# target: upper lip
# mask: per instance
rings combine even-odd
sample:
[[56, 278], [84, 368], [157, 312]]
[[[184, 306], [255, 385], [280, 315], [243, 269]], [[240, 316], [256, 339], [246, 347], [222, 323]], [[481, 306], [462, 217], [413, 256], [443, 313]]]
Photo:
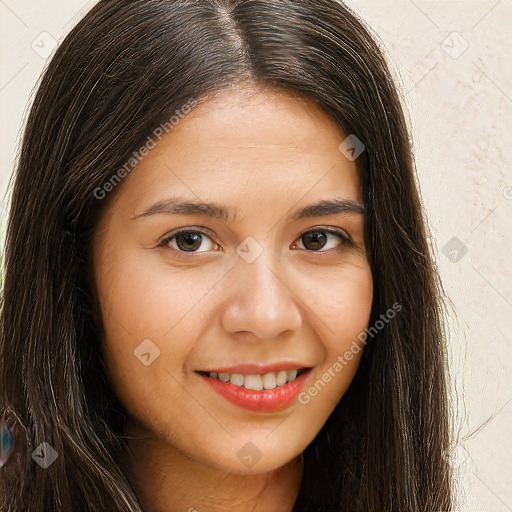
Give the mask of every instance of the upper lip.
[[221, 367], [209, 370], [201, 370], [201, 371], [233, 374], [238, 373], [246, 375], [263, 375], [270, 372], [274, 372], [282, 370], [288, 371], [291, 370], [299, 370], [307, 368], [310, 368], [310, 366], [294, 362], [275, 362], [277, 363], [267, 364], [267, 365], [255, 363], [253, 364], [249, 363], [230, 366]]

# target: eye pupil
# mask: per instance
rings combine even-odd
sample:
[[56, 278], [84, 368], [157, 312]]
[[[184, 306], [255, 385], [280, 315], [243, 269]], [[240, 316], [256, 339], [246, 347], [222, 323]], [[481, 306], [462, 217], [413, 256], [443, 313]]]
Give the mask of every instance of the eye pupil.
[[[195, 233], [190, 232], [186, 233], [181, 233], [176, 235], [176, 243], [180, 250], [187, 251], [194, 251], [200, 246], [202, 239], [202, 235], [199, 233]], [[186, 246], [191, 243], [193, 247]], [[182, 240], [185, 240], [185, 243], [181, 243]]]
[[[312, 231], [307, 233], [302, 236], [302, 241], [305, 247], [308, 248], [307, 246], [312, 240], [313, 246], [310, 250], [315, 250], [323, 247], [325, 244], [327, 238], [324, 232], [318, 231]], [[319, 239], [324, 239], [320, 242], [319, 244]]]

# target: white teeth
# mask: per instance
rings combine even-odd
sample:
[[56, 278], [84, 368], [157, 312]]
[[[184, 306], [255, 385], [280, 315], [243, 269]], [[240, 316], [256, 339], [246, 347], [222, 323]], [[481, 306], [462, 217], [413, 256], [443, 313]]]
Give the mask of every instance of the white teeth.
[[271, 372], [266, 374], [262, 377], [263, 388], [266, 389], [275, 389], [276, 385], [277, 386], [275, 373]]
[[245, 380], [244, 385], [246, 389], [257, 390], [262, 390], [263, 388], [262, 377], [259, 375], [247, 375], [246, 377], [245, 375]]
[[287, 381], [287, 372], [283, 370], [284, 371], [281, 371], [277, 374], [276, 383], [277, 386], [283, 386]]
[[230, 378], [230, 382], [234, 385], [241, 387], [244, 386], [244, 376], [241, 374], [232, 374]]
[[224, 382], [229, 382], [235, 386], [242, 387], [253, 390], [274, 389], [281, 386], [296, 379], [298, 371], [294, 370], [286, 371], [282, 370], [278, 372], [272, 372], [262, 375], [244, 375], [237, 373], [232, 374], [224, 373], [210, 372], [209, 375], [211, 378], [218, 379]]
[[287, 371], [287, 381], [289, 382], [295, 380], [297, 375], [297, 371], [296, 369], [294, 370]]

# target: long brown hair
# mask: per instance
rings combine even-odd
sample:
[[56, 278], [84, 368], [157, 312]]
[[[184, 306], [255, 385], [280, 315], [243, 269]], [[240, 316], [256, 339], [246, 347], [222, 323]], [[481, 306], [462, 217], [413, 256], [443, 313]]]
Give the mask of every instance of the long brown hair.
[[[235, 83], [245, 81], [288, 90], [317, 102], [346, 134], [354, 134], [366, 147], [357, 160], [365, 211], [365, 240], [374, 283], [371, 326], [396, 302], [402, 305], [400, 313], [369, 339], [353, 382], [313, 442], [306, 448], [304, 474], [294, 511], [442, 511], [451, 510], [451, 475], [443, 454], [450, 441], [443, 326], [443, 290], [427, 242], [426, 228], [415, 181], [415, 170], [402, 107], [381, 49], [356, 15], [338, 0], [103, 0], [97, 3], [62, 42], [44, 73], [26, 125], [16, 170], [5, 247], [5, 274], [0, 322], [0, 417], [8, 421], [15, 436], [15, 450], [0, 472], [0, 508], [3, 512], [86, 511], [138, 512], [142, 509], [122, 467], [124, 411], [108, 386], [98, 344], [99, 328], [90, 280], [90, 240], [106, 207], [122, 186], [122, 181], [105, 201], [94, 195], [155, 130], [192, 98], [199, 100]], [[41, 468], [30, 455], [45, 440], [60, 454], [47, 469]]]

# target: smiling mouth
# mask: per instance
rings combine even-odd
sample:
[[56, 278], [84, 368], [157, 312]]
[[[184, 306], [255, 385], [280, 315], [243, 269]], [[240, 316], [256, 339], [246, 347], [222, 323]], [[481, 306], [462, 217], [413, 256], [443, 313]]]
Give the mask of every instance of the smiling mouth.
[[284, 410], [293, 405], [297, 397], [309, 379], [313, 368], [310, 367], [285, 371], [269, 372], [263, 375], [252, 374], [244, 375], [235, 373], [231, 374], [219, 372], [194, 371], [197, 375], [217, 393], [225, 398], [228, 402], [242, 408], [259, 413], [276, 413]]
[[218, 380], [225, 383], [230, 383], [241, 388], [257, 391], [270, 390], [282, 387], [295, 380], [305, 373], [311, 370], [311, 368], [302, 368], [298, 370], [283, 370], [271, 372], [262, 375], [256, 374], [249, 374], [216, 372], [196, 371], [199, 374], [211, 379]]

